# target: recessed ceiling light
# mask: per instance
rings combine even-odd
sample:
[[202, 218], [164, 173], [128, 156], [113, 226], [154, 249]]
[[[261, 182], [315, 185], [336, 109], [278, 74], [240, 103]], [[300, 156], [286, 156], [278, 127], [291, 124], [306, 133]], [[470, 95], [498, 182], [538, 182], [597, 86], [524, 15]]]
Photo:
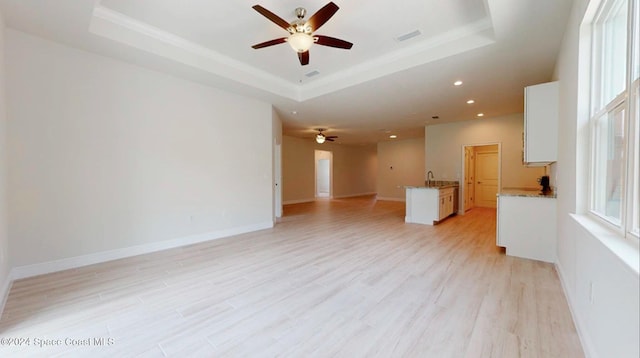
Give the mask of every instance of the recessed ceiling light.
[[466, 103], [468, 104], [472, 104], [476, 102], [472, 99], [468, 100]]
[[458, 80], [454, 82], [454, 85], [456, 86], [460, 86], [464, 83], [460, 80]]
[[482, 117], [485, 115], [483, 113], [479, 113], [478, 112], [477, 117]]
[[294, 110], [290, 112], [292, 113], [290, 114], [294, 115], [297, 115], [298, 112]]
[[397, 138], [397, 135], [390, 135], [389, 138], [393, 139]]

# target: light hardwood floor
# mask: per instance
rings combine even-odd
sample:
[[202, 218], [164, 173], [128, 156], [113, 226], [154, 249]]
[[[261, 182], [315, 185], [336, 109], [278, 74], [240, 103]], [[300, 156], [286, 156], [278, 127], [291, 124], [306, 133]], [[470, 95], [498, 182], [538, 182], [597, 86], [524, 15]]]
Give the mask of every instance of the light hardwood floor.
[[[371, 196], [286, 206], [284, 219], [273, 229], [17, 281], [13, 285], [0, 324], [0, 337], [31, 338], [31, 346], [0, 346], [0, 356], [106, 356], [289, 357], [580, 357], [584, 356], [556, 272], [551, 264], [505, 256], [495, 245], [495, 210], [478, 208], [433, 227], [404, 223], [404, 203], [375, 201]], [[114, 340], [104, 346], [73, 346], [33, 347], [36, 338], [77, 339], [102, 337]]]

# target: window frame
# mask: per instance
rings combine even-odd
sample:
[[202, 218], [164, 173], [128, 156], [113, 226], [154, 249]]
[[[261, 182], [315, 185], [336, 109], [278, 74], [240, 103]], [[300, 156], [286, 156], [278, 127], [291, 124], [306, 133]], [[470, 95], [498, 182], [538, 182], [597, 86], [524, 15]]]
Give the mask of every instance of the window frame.
[[[637, 152], [640, 147], [638, 132], [640, 128], [638, 121], [639, 102], [638, 95], [640, 91], [638, 75], [638, 42], [640, 38], [638, 31], [639, 11], [637, 2], [633, 0], [601, 0], [591, 22], [590, 32], [591, 40], [590, 60], [591, 74], [589, 94], [590, 102], [589, 120], [590, 140], [588, 193], [588, 214], [626, 238], [635, 238], [636, 242], [640, 239], [635, 227], [638, 221], [640, 196], [637, 186], [640, 156]], [[598, 196], [603, 195], [596, 189], [603, 189], [598, 184], [596, 169], [598, 151], [603, 149], [599, 146], [601, 133], [598, 127], [603, 120], [609, 120], [609, 116], [621, 110], [625, 113], [623, 117], [624, 125], [624, 152], [622, 160], [621, 187], [620, 222], [597, 211], [596, 203]], [[607, 35], [604, 30], [607, 17], [615, 13], [611, 9], [615, 8], [617, 1], [626, 1], [627, 5], [626, 35], [625, 82], [625, 88], [607, 103], [603, 103], [608, 86], [602, 79], [606, 77], [605, 59], [612, 54], [606, 52], [607, 46], [605, 42]]]
[[[629, 102], [629, 123], [628, 127], [630, 136], [634, 136], [634, 138], [630, 138], [627, 142], [628, 163], [630, 164], [627, 168], [627, 193], [626, 195], [629, 199], [626, 206], [626, 217], [628, 218], [625, 230], [625, 236], [633, 237], [637, 240], [640, 240], [640, 228], [637, 227], [640, 222], [640, 76], [631, 83]], [[636, 16], [636, 23], [640, 21]], [[640, 32], [636, 31], [636, 34], [640, 36]], [[634, 61], [640, 61], [639, 57]], [[636, 119], [630, 118], [635, 115]]]

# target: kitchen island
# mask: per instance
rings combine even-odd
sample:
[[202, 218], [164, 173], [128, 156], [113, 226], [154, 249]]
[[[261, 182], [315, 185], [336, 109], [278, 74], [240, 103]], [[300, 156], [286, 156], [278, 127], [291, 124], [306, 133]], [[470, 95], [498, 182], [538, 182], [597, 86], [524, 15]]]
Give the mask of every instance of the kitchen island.
[[445, 219], [451, 215], [457, 212], [458, 194], [458, 182], [454, 181], [434, 181], [425, 186], [409, 186], [405, 187], [406, 193], [406, 208], [405, 223], [415, 223], [429, 225], [433, 225]]

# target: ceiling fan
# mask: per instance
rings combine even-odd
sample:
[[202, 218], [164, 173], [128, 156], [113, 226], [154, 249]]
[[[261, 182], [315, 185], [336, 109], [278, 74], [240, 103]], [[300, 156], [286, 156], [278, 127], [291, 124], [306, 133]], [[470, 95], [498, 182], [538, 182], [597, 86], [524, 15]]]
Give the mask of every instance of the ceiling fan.
[[336, 4], [330, 2], [314, 14], [305, 22], [304, 18], [306, 14], [306, 9], [302, 8], [298, 8], [295, 10], [297, 17], [293, 22], [289, 23], [265, 8], [259, 5], [254, 5], [252, 8], [277, 25], [289, 32], [290, 36], [275, 39], [254, 45], [251, 48], [258, 49], [279, 44], [286, 42], [297, 52], [300, 63], [304, 66], [309, 63], [309, 48], [315, 43], [320, 45], [344, 49], [351, 49], [352, 43], [336, 38], [320, 35], [313, 34], [335, 14], [339, 8]]
[[320, 144], [324, 143], [326, 141], [334, 142], [337, 137], [338, 139], [338, 136], [325, 136], [322, 132], [326, 130], [327, 129], [319, 128], [317, 129], [316, 129], [319, 133], [317, 134], [315, 138], [317, 143]]

